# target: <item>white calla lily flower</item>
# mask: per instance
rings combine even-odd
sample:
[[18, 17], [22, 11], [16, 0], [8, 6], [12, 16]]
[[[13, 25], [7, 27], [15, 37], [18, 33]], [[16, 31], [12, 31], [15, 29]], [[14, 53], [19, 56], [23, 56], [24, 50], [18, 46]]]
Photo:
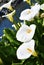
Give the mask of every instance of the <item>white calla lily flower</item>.
[[9, 2], [5, 4], [0, 7], [0, 11], [2, 8], [7, 8], [12, 11], [13, 11], [13, 9], [11, 5], [11, 2], [14, 2], [14, 0], [10, 0]]
[[17, 40], [22, 42], [26, 42], [32, 39], [34, 35], [36, 27], [36, 25], [34, 24], [32, 24], [29, 26], [25, 24], [21, 26], [16, 35]]
[[41, 6], [41, 10], [44, 10], [44, 2]]
[[40, 5], [37, 3], [32, 7], [30, 8], [32, 9], [25, 9], [25, 10], [21, 12], [21, 14], [19, 18], [21, 20], [26, 20], [30, 21], [32, 19], [38, 14], [40, 9]]
[[37, 56], [37, 52], [36, 54], [34, 47], [35, 45], [35, 41], [32, 39], [31, 41], [27, 42], [26, 42], [21, 45], [20, 46], [17, 51], [17, 58], [20, 59], [26, 59], [30, 57], [31, 55], [36, 56]]
[[10, 13], [6, 15], [3, 15], [2, 18], [6, 17], [7, 18], [8, 18], [12, 23], [14, 19], [13, 18], [14, 13], [15, 15], [15, 10]]

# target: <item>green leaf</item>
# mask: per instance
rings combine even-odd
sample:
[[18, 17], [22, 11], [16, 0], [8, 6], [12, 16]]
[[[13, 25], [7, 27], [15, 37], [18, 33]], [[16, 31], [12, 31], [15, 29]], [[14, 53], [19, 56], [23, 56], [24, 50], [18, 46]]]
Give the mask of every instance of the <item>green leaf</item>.
[[8, 29], [4, 29], [6, 30], [3, 30], [6, 38], [11, 42], [9, 43], [16, 43], [14, 44], [19, 45], [19, 43], [16, 39], [16, 32], [12, 30]]

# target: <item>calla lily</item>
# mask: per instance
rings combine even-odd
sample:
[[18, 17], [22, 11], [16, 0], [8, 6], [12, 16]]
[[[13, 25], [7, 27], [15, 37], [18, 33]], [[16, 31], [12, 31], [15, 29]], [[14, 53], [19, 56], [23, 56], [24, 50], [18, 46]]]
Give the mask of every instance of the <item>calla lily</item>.
[[44, 10], [44, 2], [41, 6], [41, 10]]
[[32, 7], [30, 8], [32, 9], [25, 9], [25, 10], [21, 12], [21, 14], [19, 18], [21, 20], [26, 20], [30, 21], [32, 19], [38, 14], [40, 9], [40, 5], [37, 3]]
[[4, 17], [8, 18], [12, 23], [14, 19], [13, 20], [13, 16], [15, 13], [15, 9], [14, 11], [6, 15], [1, 16]]
[[32, 24], [29, 26], [25, 24], [21, 26], [16, 35], [17, 40], [22, 42], [26, 42], [32, 39], [34, 35], [36, 27], [36, 25], [34, 24]]
[[36, 54], [34, 47], [35, 45], [35, 41], [32, 39], [31, 41], [27, 42], [26, 42], [21, 45], [20, 46], [17, 51], [17, 58], [20, 59], [26, 59], [30, 57], [31, 55], [36, 56], [37, 56], [37, 52]]
[[42, 13], [40, 17], [43, 18], [44, 18], [44, 13]]
[[11, 5], [11, 1], [12, 2], [15, 0], [10, 0], [9, 2], [5, 4], [0, 7], [0, 11], [2, 8], [7, 8], [12, 11], [13, 11], [13, 9]]

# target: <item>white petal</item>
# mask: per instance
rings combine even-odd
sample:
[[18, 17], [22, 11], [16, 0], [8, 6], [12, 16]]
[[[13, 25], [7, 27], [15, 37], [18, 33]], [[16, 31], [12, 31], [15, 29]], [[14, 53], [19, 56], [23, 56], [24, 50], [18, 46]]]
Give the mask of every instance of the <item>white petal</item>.
[[33, 13], [33, 17], [37, 15], [38, 14], [40, 9], [40, 5], [37, 3], [36, 2], [35, 7], [34, 5], [31, 9]]
[[41, 6], [41, 10], [44, 10], [44, 2]]
[[31, 24], [30, 27], [34, 32], [36, 28], [36, 25], [35, 24]]
[[[40, 10], [40, 4], [36, 3], [34, 7], [33, 5], [31, 9], [33, 11], [38, 11]], [[36, 13], [37, 12], [35, 12], [35, 13]]]
[[[34, 24], [30, 25], [30, 27], [24, 24], [24, 25], [21, 26], [16, 35], [17, 40], [22, 42], [26, 42], [32, 39], [34, 35], [36, 27], [36, 25]], [[31, 30], [29, 34], [27, 31], [27, 30]]]
[[[6, 3], [0, 7], [1, 9], [4, 8], [8, 8], [8, 10], [11, 5], [11, 1], [12, 2], [15, 0], [11, 0], [7, 3]], [[10, 10], [11, 10], [11, 9], [10, 8]]]
[[[32, 54], [32, 53], [34, 50], [35, 42], [36, 41], [32, 40], [29, 42], [24, 43], [21, 45], [20, 46], [17, 51], [17, 58], [20, 59], [25, 59], [29, 58]], [[28, 49], [31, 49], [32, 51], [32, 52], [28, 52], [27, 48]]]
[[31, 10], [30, 9], [26, 9], [21, 12], [21, 17], [23, 15], [24, 16], [28, 14]]
[[21, 14], [19, 18], [21, 20], [28, 20], [29, 21], [33, 18], [38, 14], [40, 9], [40, 5], [37, 3], [30, 9], [25, 9], [25, 10], [21, 12]]
[[[31, 9], [26, 9], [22, 11], [20, 16], [19, 19], [22, 20], [29, 20], [30, 19], [32, 14], [31, 13]], [[29, 18], [29, 16], [30, 16], [30, 17]]]
[[4, 17], [13, 16], [15, 12], [15, 9], [14, 11], [6, 15], [1, 16]]

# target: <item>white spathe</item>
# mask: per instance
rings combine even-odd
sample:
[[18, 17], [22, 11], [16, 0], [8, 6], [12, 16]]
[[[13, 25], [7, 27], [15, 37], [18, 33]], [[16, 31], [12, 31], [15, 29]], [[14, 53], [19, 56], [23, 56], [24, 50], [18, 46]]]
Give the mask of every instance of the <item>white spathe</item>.
[[41, 10], [44, 10], [44, 2], [41, 6]]
[[35, 24], [32, 24], [29, 26], [25, 24], [24, 25], [23, 24], [17, 32], [16, 37], [18, 41], [25, 42], [30, 41], [33, 37], [35, 32], [36, 26]]
[[7, 3], [6, 3], [0, 7], [0, 11], [2, 8], [7, 8], [13, 11], [13, 9], [11, 5], [11, 2], [14, 2], [14, 0], [11, 0]]
[[10, 13], [6, 15], [3, 15], [2, 18], [6, 17], [7, 18], [12, 22], [14, 21], [13, 15], [15, 14], [15, 10]]
[[26, 9], [21, 12], [19, 19], [22, 20], [28, 20], [29, 21], [33, 18], [38, 14], [40, 9], [40, 6], [37, 2], [35, 5], [30, 8], [32, 9]]
[[15, 14], [16, 10], [12, 11], [11, 13], [1, 16], [4, 17], [8, 17], [12, 15], [13, 16]]
[[[26, 59], [30, 57], [33, 53], [34, 51], [35, 42], [32, 38], [32, 40], [28, 42], [26, 42], [21, 45], [20, 46], [18, 49], [16, 55], [17, 53], [17, 58], [20, 59]], [[29, 52], [28, 50], [29, 48]]]

